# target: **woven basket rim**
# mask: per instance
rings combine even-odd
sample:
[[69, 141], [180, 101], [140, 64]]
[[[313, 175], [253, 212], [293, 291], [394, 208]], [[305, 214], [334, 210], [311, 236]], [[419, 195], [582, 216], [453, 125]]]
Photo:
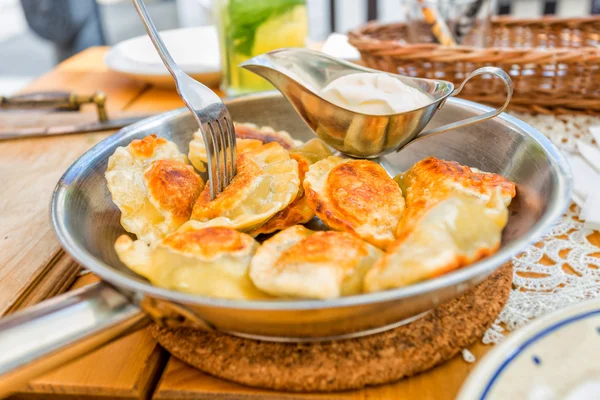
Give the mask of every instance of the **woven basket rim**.
[[[405, 22], [382, 23], [371, 21], [364, 25], [348, 32], [349, 43], [359, 50], [365, 45], [372, 46], [376, 44], [389, 52], [391, 48], [434, 50], [439, 53], [488, 53], [529, 53], [533, 51], [540, 54], [551, 55], [559, 54], [563, 55], [584, 53], [588, 56], [600, 57], [600, 48], [592, 46], [543, 48], [537, 47], [521, 47], [517, 48], [509, 47], [488, 47], [484, 48], [469, 46], [456, 46], [452, 47], [444, 46], [434, 43], [402, 43], [394, 39], [383, 40], [375, 38], [368, 32], [385, 27], [393, 28], [406, 26]], [[569, 25], [600, 24], [600, 16], [571, 18], [547, 16], [537, 19], [524, 19], [503, 16], [491, 18], [492, 23], [500, 23], [506, 26], [528, 25], [529, 26], [561, 24]], [[370, 48], [371, 52], [378, 53]]]
[[490, 18], [493, 23], [500, 23], [506, 25], [513, 25], [511, 24], [519, 25], [523, 24], [532, 25], [537, 25], [539, 24], [544, 25], [563, 24], [567, 25], [574, 24], [579, 24], [600, 23], [600, 15], [592, 15], [594, 16], [576, 17], [567, 17], [547, 16], [543, 16], [535, 18], [516, 18], [509, 16], [494, 16]]
[[[467, 73], [481, 66], [495, 65], [508, 70], [515, 80], [515, 93], [510, 107], [515, 110], [539, 113], [566, 113], [571, 112], [596, 115], [600, 115], [600, 93], [597, 86], [600, 81], [600, 51], [597, 34], [600, 30], [600, 16], [576, 18], [550, 17], [534, 19], [518, 19], [503, 16], [492, 19], [490, 35], [501, 35], [498, 40], [490, 41], [495, 47], [445, 46], [434, 43], [406, 43], [407, 29], [406, 23], [400, 22], [381, 24], [375, 21], [349, 32], [349, 43], [358, 48], [365, 66], [397, 74], [400, 69], [411, 76], [437, 76], [459, 84]], [[465, 98], [495, 106], [501, 104], [504, 99], [497, 97], [494, 82], [481, 81], [463, 94]], [[541, 40], [528, 40], [529, 36]]]

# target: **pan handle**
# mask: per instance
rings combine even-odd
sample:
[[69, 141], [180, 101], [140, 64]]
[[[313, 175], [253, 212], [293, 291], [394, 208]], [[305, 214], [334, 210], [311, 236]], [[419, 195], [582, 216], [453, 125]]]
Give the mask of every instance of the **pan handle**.
[[100, 282], [54, 298], [27, 309], [4, 318], [0, 319], [0, 398], [5, 397], [33, 378], [61, 365], [85, 355], [119, 337], [144, 327], [150, 322], [150, 318], [145, 314], [126, 297], [106, 283]]

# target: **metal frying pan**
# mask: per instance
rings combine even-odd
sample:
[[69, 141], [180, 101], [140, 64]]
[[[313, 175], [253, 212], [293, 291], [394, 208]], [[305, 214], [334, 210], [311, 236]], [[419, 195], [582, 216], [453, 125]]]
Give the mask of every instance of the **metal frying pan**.
[[[113, 249], [114, 240], [124, 232], [119, 222], [120, 212], [111, 201], [104, 177], [108, 158], [116, 148], [152, 133], [173, 141], [186, 153], [196, 124], [186, 110], [180, 109], [139, 122], [124, 129], [95, 146], [72, 165], [58, 183], [52, 201], [52, 221], [59, 239], [69, 255], [102, 278], [103, 282], [50, 300], [0, 321], [0, 397], [35, 376], [93, 350], [122, 335], [144, 326], [152, 320], [170, 326], [189, 324], [202, 329], [214, 329], [237, 335], [265, 340], [291, 341], [340, 339], [378, 332], [401, 324], [454, 297], [475, 285], [545, 232], [569, 204], [570, 176], [566, 162], [546, 138], [533, 128], [505, 114], [479, 124], [414, 141], [399, 152], [378, 160], [392, 174], [405, 170], [422, 158], [432, 155], [503, 175], [518, 184], [518, 193], [511, 207], [511, 216], [504, 232], [502, 246], [496, 254], [470, 266], [428, 281], [393, 290], [323, 301], [238, 301], [201, 297], [155, 287], [125, 267], [118, 259]], [[279, 93], [266, 93], [230, 100], [227, 105], [234, 119], [286, 130], [298, 139], [305, 140], [315, 137]], [[436, 115], [429, 128], [491, 110], [472, 102], [452, 98]]]

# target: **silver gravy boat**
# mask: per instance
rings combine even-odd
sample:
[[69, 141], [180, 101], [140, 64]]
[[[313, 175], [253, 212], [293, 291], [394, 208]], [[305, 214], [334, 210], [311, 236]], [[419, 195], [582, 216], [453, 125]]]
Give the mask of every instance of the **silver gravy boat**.
[[[408, 77], [399, 75], [389, 74], [408, 85], [421, 90], [431, 96], [431, 103], [423, 107], [407, 112], [385, 115], [368, 115], [348, 110], [332, 103], [320, 96], [319, 92], [332, 81], [345, 75], [364, 72], [377, 73], [381, 72], [344, 61], [317, 51], [299, 48], [286, 48], [259, 55], [239, 65], [269, 80], [290, 102], [308, 126], [323, 140], [332, 147], [348, 156], [362, 158], [374, 158], [398, 150], [417, 137], [439, 133], [462, 127], [494, 117], [503, 112], [510, 102], [513, 91], [513, 85], [509, 75], [497, 67], [485, 67], [477, 69], [467, 76], [458, 88], [448, 81]], [[437, 110], [441, 108], [449, 96], [456, 96], [471, 78], [484, 74], [489, 74], [501, 79], [507, 89], [506, 103], [494, 110], [422, 132]]]

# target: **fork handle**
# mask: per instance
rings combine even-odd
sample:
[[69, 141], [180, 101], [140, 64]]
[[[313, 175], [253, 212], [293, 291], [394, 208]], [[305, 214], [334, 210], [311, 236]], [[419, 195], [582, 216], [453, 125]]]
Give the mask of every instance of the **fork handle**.
[[183, 72], [175, 62], [161, 38], [160, 35], [151, 19], [150, 15], [143, 0], [133, 0], [134, 5], [144, 24], [146, 30], [152, 42], [163, 62], [165, 66], [176, 81], [177, 82], [178, 74], [183, 73]]

